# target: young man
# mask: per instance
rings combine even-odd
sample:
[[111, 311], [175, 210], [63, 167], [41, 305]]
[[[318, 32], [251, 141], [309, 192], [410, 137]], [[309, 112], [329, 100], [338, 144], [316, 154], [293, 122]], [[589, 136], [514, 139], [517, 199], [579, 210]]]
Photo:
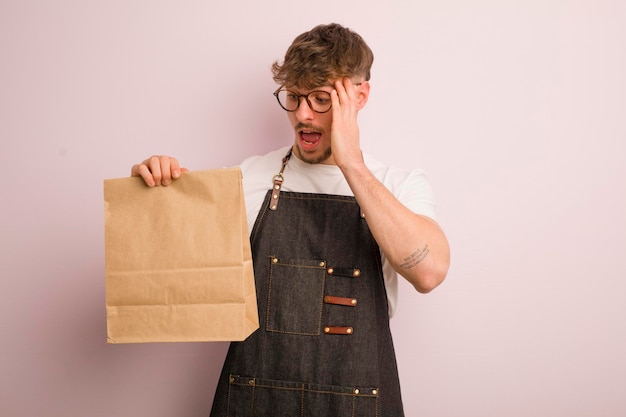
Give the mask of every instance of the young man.
[[[398, 273], [420, 292], [427, 293], [444, 281], [449, 265], [449, 249], [446, 237], [435, 221], [430, 187], [419, 170], [407, 172], [384, 165], [361, 152], [357, 114], [366, 105], [370, 91], [371, 50], [356, 32], [336, 24], [320, 25], [297, 37], [287, 51], [283, 63], [273, 65], [274, 79], [280, 87], [274, 94], [294, 129], [294, 145], [264, 155], [250, 158], [241, 164], [248, 218], [251, 223], [251, 241], [261, 327], [245, 341], [231, 344], [216, 393], [211, 416], [403, 416], [398, 374], [388, 318], [396, 306]], [[149, 186], [167, 185], [183, 171], [174, 157], [154, 156], [132, 167], [132, 175], [142, 177]]]

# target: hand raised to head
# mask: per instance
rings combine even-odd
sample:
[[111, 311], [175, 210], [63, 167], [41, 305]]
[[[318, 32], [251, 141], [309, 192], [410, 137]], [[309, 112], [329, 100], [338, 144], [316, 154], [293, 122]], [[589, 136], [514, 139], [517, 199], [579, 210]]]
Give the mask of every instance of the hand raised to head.
[[347, 78], [335, 81], [334, 88], [331, 94], [333, 118], [331, 132], [332, 149], [335, 162], [341, 168], [354, 162], [362, 162], [362, 156], [359, 137], [360, 137], [359, 128], [357, 121], [358, 111], [366, 104], [369, 94], [369, 83], [365, 82], [358, 84], [353, 83], [350, 79]]

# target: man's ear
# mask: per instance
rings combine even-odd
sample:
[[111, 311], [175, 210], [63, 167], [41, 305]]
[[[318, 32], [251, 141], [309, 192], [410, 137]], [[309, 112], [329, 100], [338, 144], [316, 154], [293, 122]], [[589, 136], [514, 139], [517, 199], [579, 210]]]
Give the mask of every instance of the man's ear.
[[357, 88], [357, 92], [358, 102], [357, 104], [358, 110], [361, 110], [366, 104], [368, 100], [370, 91], [370, 85], [369, 81], [363, 81]]

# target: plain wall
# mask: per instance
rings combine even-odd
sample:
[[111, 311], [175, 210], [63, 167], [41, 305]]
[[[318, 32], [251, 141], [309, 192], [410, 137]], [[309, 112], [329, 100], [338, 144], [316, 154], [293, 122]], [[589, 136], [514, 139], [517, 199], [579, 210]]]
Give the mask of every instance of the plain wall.
[[450, 417], [626, 416], [626, 308], [623, 300], [626, 289], [626, 166], [626, 2], [616, 0], [342, 1], [166, 1], [0, 0], [0, 123], [2, 190], [0, 209], [1, 270], [0, 313], [0, 415], [8, 417], [207, 416], [226, 347], [224, 343], [106, 345], [102, 180], [129, 175], [131, 165], [155, 153], [176, 155], [190, 170], [234, 165], [250, 154], [263, 153], [292, 141], [286, 117], [273, 98], [270, 64], [281, 57], [295, 36], [319, 23], [339, 22], [361, 33], [375, 52], [370, 101], [360, 115], [363, 148], [385, 162], [425, 169], [437, 196], [439, 219], [452, 245], [452, 264], [447, 281], [430, 295], [420, 295], [403, 281], [398, 312], [392, 321], [407, 416]]

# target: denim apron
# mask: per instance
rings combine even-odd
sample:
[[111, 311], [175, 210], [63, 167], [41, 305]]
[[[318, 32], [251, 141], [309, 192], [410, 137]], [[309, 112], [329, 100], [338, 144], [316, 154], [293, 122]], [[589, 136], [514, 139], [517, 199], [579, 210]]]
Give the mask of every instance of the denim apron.
[[252, 231], [251, 240], [259, 314], [260, 328], [244, 341], [231, 343], [218, 384], [211, 417], [240, 417], [247, 416], [296, 417], [403, 417], [403, 411], [395, 355], [390, 332], [387, 299], [382, 272], [380, 253], [354, 197], [281, 191], [282, 173], [289, 158], [289, 153], [283, 160], [283, 169], [274, 179], [274, 188], [268, 191]]

